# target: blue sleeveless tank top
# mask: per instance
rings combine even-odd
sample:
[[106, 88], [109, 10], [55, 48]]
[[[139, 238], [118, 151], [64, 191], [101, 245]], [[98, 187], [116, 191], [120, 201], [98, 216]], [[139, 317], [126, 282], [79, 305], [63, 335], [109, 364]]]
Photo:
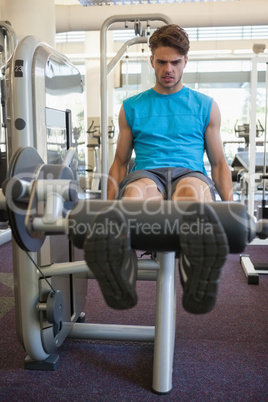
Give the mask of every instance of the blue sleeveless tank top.
[[205, 143], [204, 138], [206, 128], [209, 122], [212, 103], [213, 99], [203, 94], [186, 87], [183, 87], [179, 92], [168, 95], [163, 95], [156, 92], [152, 88], [139, 94], [122, 101], [127, 122], [132, 132], [134, 141], [135, 163], [132, 170], [149, 169], [164, 167], [184, 167], [206, 174], [203, 160]]

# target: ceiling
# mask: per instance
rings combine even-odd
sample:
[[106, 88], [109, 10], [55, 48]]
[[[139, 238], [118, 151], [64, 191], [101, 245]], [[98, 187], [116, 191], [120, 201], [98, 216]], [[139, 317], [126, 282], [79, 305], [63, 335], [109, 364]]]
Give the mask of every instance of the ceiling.
[[148, 4], [181, 3], [195, 3], [200, 2], [198, 3], [207, 2], [238, 1], [240, 0], [55, 0], [55, 4], [58, 5], [75, 5], [80, 4], [83, 6], [93, 6], [97, 5], [98, 6], [103, 5], [101, 6], [108, 5], [121, 5], [144, 4]]
[[77, 5], [79, 3], [78, 0], [55, 0], [55, 5]]
[[[137, 10], [144, 15], [160, 14], [169, 17], [173, 23], [187, 27], [236, 26], [268, 25], [268, 0], [54, 0], [56, 12], [56, 29], [57, 33], [74, 31], [99, 31], [105, 22], [112, 16], [134, 17], [137, 18]], [[90, 5], [95, 7], [83, 7], [81, 3]], [[119, 29], [116, 24], [113, 24], [113, 29]]]

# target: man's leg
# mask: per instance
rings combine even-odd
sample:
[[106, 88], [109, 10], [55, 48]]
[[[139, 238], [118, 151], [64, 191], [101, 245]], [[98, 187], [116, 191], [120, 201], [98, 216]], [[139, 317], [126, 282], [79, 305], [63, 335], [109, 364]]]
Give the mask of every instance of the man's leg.
[[131, 242], [128, 225], [123, 214], [120, 210], [114, 209], [108, 212], [104, 211], [99, 212], [92, 223], [92, 228], [85, 240], [84, 245], [84, 254], [87, 264], [94, 274], [97, 280], [105, 300], [110, 307], [117, 309], [128, 309], [134, 307], [137, 302], [137, 295], [135, 289], [136, 285], [137, 267], [137, 260], [135, 252], [131, 247]]
[[[137, 267], [137, 259], [135, 251], [131, 247], [131, 240], [128, 225], [121, 211], [114, 209], [108, 212], [102, 211], [97, 214], [92, 224], [93, 229], [86, 238], [84, 243], [85, 259], [89, 267], [94, 274], [98, 282], [106, 303], [111, 307], [117, 309], [127, 309], [135, 306], [137, 302], [137, 295], [135, 289], [136, 285]], [[126, 200], [149, 199], [163, 199], [162, 195], [154, 181], [148, 178], [142, 178], [130, 183], [126, 187], [122, 198]]]
[[180, 263], [180, 272], [181, 280], [184, 291], [182, 300], [184, 308], [190, 313], [199, 314], [210, 312], [214, 307], [216, 301], [219, 279], [221, 273], [221, 269], [225, 261], [229, 251], [228, 241], [224, 230], [213, 208], [208, 204], [213, 200], [209, 186], [199, 178], [189, 177], [179, 181], [172, 196], [173, 200], [193, 201], [193, 202], [183, 216], [181, 224], [180, 241], [181, 252]]

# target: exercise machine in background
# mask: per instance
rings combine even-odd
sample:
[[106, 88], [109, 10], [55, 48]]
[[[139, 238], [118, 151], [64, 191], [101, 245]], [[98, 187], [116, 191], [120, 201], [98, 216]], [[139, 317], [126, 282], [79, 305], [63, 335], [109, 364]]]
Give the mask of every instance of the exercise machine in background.
[[[100, 41], [100, 51], [101, 59], [100, 63], [101, 75], [101, 152], [101, 170], [102, 174], [101, 181], [101, 198], [105, 201], [107, 198], [108, 168], [108, 108], [108, 77], [114, 68], [121, 59], [129, 47], [135, 44], [142, 43], [148, 43], [150, 25], [156, 21], [161, 24], [167, 24], [172, 22], [167, 16], [160, 14], [152, 14], [148, 15], [144, 14], [133, 16], [126, 15], [118, 16], [113, 16], [107, 19], [103, 24], [101, 28]], [[124, 26], [129, 28], [130, 24], [134, 24], [135, 37], [127, 41], [119, 50], [109, 63], [107, 63], [107, 33], [109, 29], [114, 23], [122, 23], [126, 25]]]
[[[242, 124], [238, 124], [238, 120], [237, 120], [234, 127], [235, 134], [238, 138], [242, 139], [240, 138], [244, 139], [245, 143], [245, 149], [248, 149], [249, 145], [249, 133], [250, 125], [246, 123]], [[258, 119], [258, 124], [256, 127], [256, 137], [258, 138], [262, 136], [265, 130], [264, 129], [260, 121]], [[259, 145], [262, 145], [262, 141], [259, 141]]]
[[[255, 209], [257, 218], [268, 218], [267, 191], [267, 185], [268, 173], [267, 164], [268, 160], [267, 149], [268, 111], [268, 58], [259, 56], [252, 59], [251, 87], [251, 106], [250, 117], [249, 142], [247, 170], [242, 175], [244, 183], [247, 187], [248, 199], [248, 213], [253, 216]], [[265, 102], [265, 124], [264, 131], [263, 152], [259, 154], [256, 151], [257, 124], [256, 126], [257, 114], [256, 110], [257, 98], [258, 76], [258, 65], [261, 63], [266, 65], [266, 83], [265, 87], [266, 91]], [[249, 284], [259, 284], [259, 274], [268, 274], [268, 262], [266, 261], [262, 263], [254, 264], [251, 260], [249, 255], [242, 254], [240, 260]], [[256, 188], [256, 183], [262, 194], [261, 204], [256, 206], [255, 196]], [[252, 243], [256, 245], [266, 243], [268, 248], [267, 240], [258, 240]]]

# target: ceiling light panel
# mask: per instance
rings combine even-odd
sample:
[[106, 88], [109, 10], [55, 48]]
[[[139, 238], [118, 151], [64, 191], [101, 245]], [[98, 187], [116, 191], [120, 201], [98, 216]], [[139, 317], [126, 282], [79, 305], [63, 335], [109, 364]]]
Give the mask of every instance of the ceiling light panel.
[[99, 6], [120, 5], [133, 5], [152, 4], [158, 4], [179, 3], [198, 3], [226, 1], [240, 1], [238, 0], [78, 0], [81, 5], [84, 6]]

